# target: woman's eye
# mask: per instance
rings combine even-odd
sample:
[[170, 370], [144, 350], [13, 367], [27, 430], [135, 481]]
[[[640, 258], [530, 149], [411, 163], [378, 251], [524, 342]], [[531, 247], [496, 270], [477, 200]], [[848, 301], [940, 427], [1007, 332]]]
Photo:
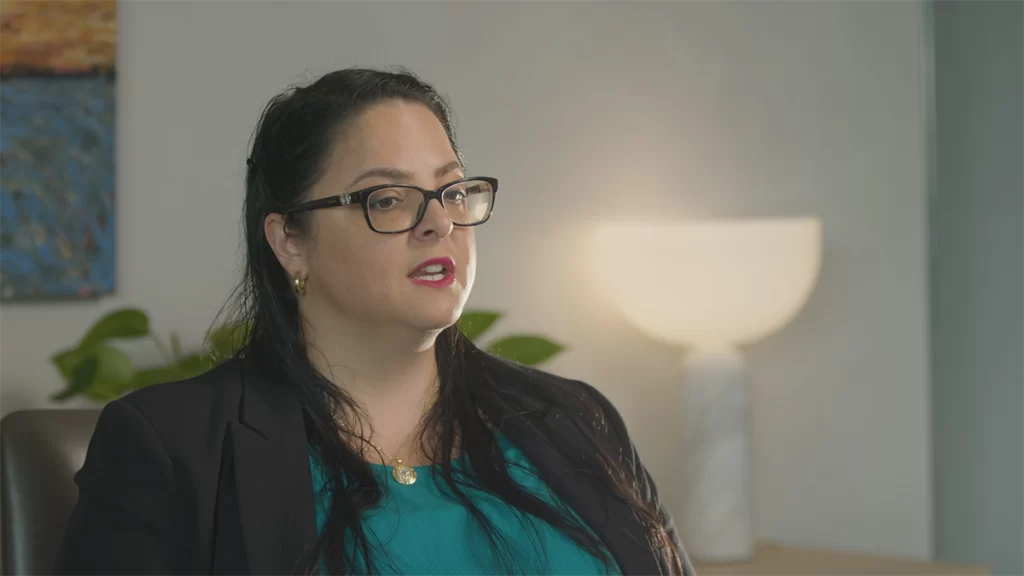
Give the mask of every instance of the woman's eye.
[[460, 203], [464, 201], [466, 197], [465, 191], [461, 190], [450, 190], [445, 193], [445, 199], [446, 203]]
[[370, 209], [381, 210], [386, 210], [394, 208], [400, 201], [400, 199], [393, 197], [382, 198], [374, 199], [370, 204]]

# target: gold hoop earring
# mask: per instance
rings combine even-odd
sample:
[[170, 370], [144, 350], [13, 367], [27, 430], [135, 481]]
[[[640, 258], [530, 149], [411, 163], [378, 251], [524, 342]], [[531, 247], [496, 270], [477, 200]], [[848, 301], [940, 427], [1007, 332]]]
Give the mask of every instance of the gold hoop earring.
[[296, 274], [292, 278], [292, 287], [293, 291], [297, 296], [302, 297], [306, 292], [306, 279]]

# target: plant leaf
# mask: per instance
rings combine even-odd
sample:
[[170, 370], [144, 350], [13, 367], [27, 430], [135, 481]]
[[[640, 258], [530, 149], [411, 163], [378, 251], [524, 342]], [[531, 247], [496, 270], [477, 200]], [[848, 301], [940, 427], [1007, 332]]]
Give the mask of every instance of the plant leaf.
[[138, 370], [128, 387], [133, 390], [160, 383], [171, 382], [177, 380], [177, 367], [173, 365], [164, 366], [142, 369]]
[[87, 356], [89, 351], [76, 347], [66, 349], [55, 354], [51, 357], [51, 361], [57, 368], [65, 380], [71, 379], [74, 370], [79, 363]]
[[502, 315], [501, 313], [489, 311], [469, 311], [462, 314], [458, 322], [459, 328], [468, 340], [474, 341], [489, 329]]
[[51, 396], [51, 399], [55, 401], [63, 401], [68, 399], [75, 395], [80, 394], [91, 385], [94, 380], [98, 367], [98, 360], [94, 355], [81, 360], [71, 367], [66, 378], [68, 381], [65, 389]]
[[135, 369], [129, 357], [123, 351], [108, 345], [97, 345], [95, 349], [95, 357], [98, 363], [96, 373], [91, 384], [83, 391], [85, 395], [96, 400], [110, 400], [118, 397], [126, 391], [135, 375]]
[[564, 346], [543, 337], [528, 335], [520, 335], [506, 337], [490, 344], [486, 350], [497, 356], [527, 365], [537, 365], [553, 357], [564, 350]]
[[198, 354], [185, 357], [175, 364], [144, 369], [137, 371], [127, 387], [133, 390], [156, 384], [184, 380], [198, 375], [208, 370], [210, 366], [207, 358]]
[[149, 319], [145, 312], [139, 309], [131, 308], [126, 308], [113, 311], [99, 319], [82, 338], [78, 348], [86, 349], [112, 338], [133, 338], [145, 336], [149, 333]]
[[127, 391], [127, 385], [117, 383], [110, 381], [102, 381], [96, 380], [90, 388], [84, 391], [85, 396], [93, 400], [101, 402], [106, 402], [117, 399]]
[[62, 391], [52, 396], [53, 400], [62, 401], [79, 394], [98, 400], [108, 400], [120, 396], [126, 388], [134, 375], [134, 368], [128, 356], [110, 345], [94, 345], [90, 350], [74, 349], [80, 358], [70, 370], [67, 387]]
[[185, 357], [178, 363], [177, 367], [182, 379], [197, 376], [211, 369], [213, 365], [210, 357], [202, 354], [194, 354]]
[[251, 330], [251, 323], [228, 323], [211, 330], [207, 337], [208, 354], [213, 363], [219, 362], [233, 357], [248, 341]]

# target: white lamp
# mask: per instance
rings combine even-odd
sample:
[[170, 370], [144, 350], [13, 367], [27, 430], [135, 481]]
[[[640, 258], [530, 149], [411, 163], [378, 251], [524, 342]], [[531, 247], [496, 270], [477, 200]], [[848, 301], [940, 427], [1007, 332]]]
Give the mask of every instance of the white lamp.
[[653, 338], [690, 349], [683, 363], [683, 405], [680, 417], [684, 444], [681, 513], [676, 521], [690, 555], [704, 561], [731, 561], [749, 558], [754, 551], [748, 397], [742, 358], [735, 347], [771, 334], [789, 322], [804, 305], [816, 281], [821, 263], [821, 222], [814, 218], [788, 219], [703, 221], [680, 223], [616, 223], [601, 225], [597, 231], [598, 271], [612, 301], [628, 320]]

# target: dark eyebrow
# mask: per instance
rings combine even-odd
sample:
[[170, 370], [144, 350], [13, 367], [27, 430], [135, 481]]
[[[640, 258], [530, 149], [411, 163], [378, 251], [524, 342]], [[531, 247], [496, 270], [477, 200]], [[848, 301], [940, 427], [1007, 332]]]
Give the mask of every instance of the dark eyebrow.
[[[381, 167], [368, 170], [353, 180], [349, 186], [350, 188], [362, 181], [371, 178], [376, 177], [385, 178], [395, 183], [410, 182], [414, 177], [409, 173], [399, 169], [387, 167]], [[435, 177], [439, 178], [454, 171], [461, 169], [463, 165], [458, 161], [453, 161], [435, 170]]]

